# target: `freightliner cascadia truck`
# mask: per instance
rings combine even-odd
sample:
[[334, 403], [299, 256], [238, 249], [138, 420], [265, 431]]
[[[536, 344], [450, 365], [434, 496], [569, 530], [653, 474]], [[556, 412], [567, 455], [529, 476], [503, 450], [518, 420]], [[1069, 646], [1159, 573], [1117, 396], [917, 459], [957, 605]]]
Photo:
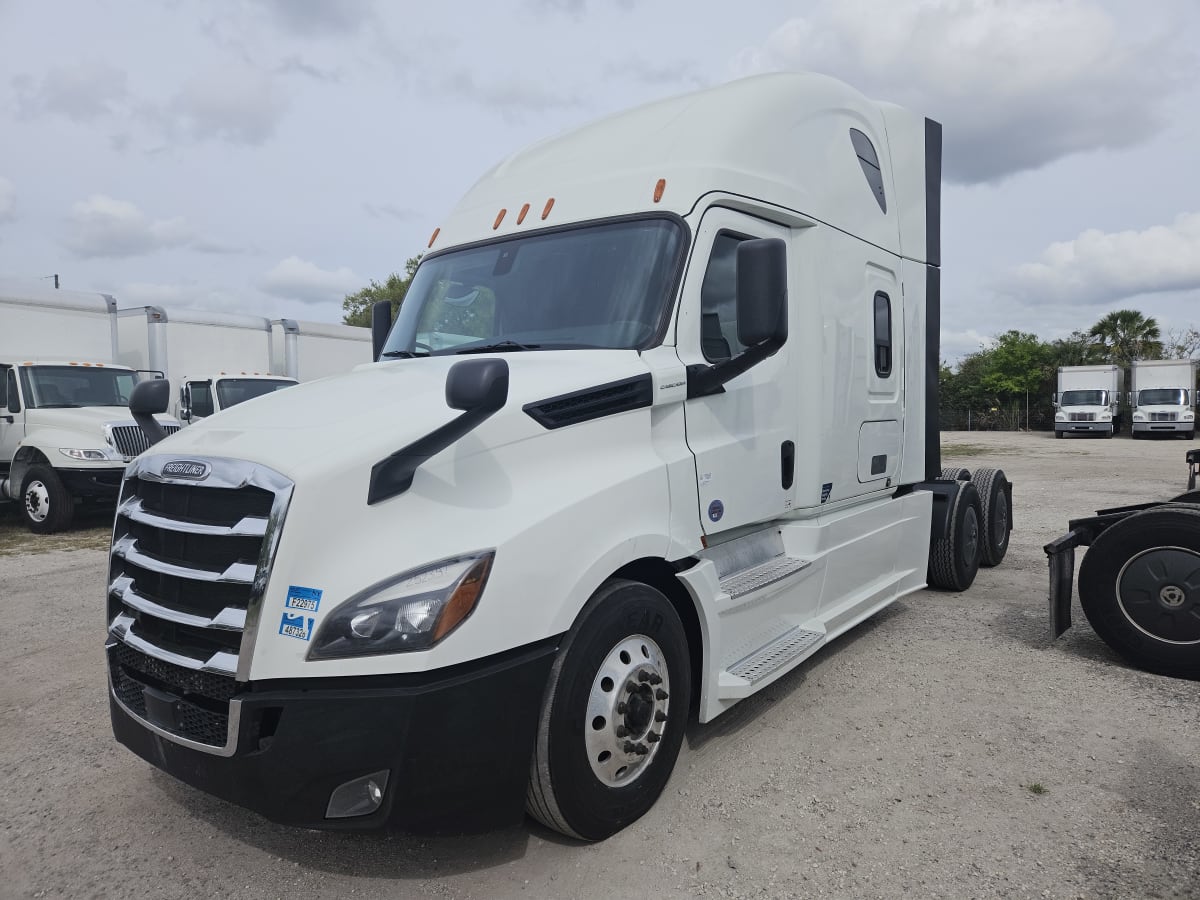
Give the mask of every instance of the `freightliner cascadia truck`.
[[[941, 125], [817, 75], [780, 74], [749, 79], [622, 113], [513, 155], [484, 175], [434, 233], [395, 322], [386, 304], [375, 309], [375, 362], [235, 408], [157, 443], [128, 468], [116, 517], [107, 592], [111, 720], [118, 741], [181, 780], [283, 823], [328, 828], [503, 821], [527, 811], [549, 827], [584, 840], [603, 839], [648, 811], [671, 775], [690, 715], [707, 724], [875, 613], [929, 583], [958, 591], [1005, 554], [1012, 522], [1010, 484], [996, 468], [941, 477], [937, 415]], [[166, 402], [165, 386], [150, 384], [130, 404], [140, 421]]]

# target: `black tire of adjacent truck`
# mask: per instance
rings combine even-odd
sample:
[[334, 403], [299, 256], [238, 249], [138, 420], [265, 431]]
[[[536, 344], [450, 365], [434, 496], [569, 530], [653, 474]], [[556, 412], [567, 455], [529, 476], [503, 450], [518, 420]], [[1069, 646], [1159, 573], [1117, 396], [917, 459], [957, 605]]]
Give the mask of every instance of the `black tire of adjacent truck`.
[[1083, 611], [1097, 634], [1130, 664], [1157, 674], [1200, 680], [1200, 509], [1167, 505], [1134, 514], [1109, 527], [1096, 538], [1084, 556], [1079, 573], [1079, 596]]
[[686, 633], [677, 612], [662, 593], [642, 583], [615, 579], [602, 585], [583, 610], [559, 649], [546, 689], [531, 768], [525, 809], [547, 827], [587, 842], [605, 839], [642, 816], [652, 807], [668, 781], [680, 749], [690, 709], [691, 675]]
[[1009, 483], [1002, 469], [980, 468], [975, 471], [972, 480], [979, 494], [982, 509], [983, 539], [981, 543], [981, 566], [993, 567], [1001, 563], [1007, 552], [1012, 526]]
[[1192, 430], [1184, 433], [1184, 437], [1186, 441], [1193, 441], [1195, 437], [1195, 432], [1196, 431]]
[[946, 467], [941, 470], [940, 480], [969, 481], [972, 475], [968, 469], [961, 467]]
[[1065, 433], [1062, 431], [1055, 430], [1055, 438], [1058, 439], [1063, 439]]
[[971, 586], [980, 566], [984, 530], [982, 506], [977, 488], [970, 481], [961, 484], [948, 513], [948, 533], [946, 537], [934, 539], [930, 548], [927, 581], [931, 587], [962, 592]]
[[54, 469], [47, 465], [34, 465], [28, 469], [22, 484], [20, 506], [24, 520], [32, 532], [42, 534], [52, 533], [66, 529], [73, 519], [75, 508], [74, 500], [67, 491]]

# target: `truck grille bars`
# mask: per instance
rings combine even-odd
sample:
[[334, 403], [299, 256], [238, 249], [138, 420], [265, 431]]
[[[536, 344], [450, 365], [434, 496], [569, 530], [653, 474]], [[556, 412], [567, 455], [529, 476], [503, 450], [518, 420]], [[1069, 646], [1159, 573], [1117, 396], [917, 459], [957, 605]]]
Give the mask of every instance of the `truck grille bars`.
[[[110, 438], [110, 442], [128, 461], [150, 448], [149, 440], [140, 427], [135, 423], [110, 424], [105, 426], [106, 436]], [[180, 426], [163, 424], [163, 429], [168, 435], [180, 431]]]
[[1073, 422], [1096, 421], [1096, 413], [1068, 413], [1068, 420]]
[[112, 695], [128, 712], [165, 737], [194, 748], [227, 755], [233, 752], [238, 729], [238, 682], [246, 680], [267, 575], [293, 486], [287, 478], [260, 466], [227, 459], [177, 459], [164, 455], [138, 458], [127, 470], [115, 521], [108, 582], [109, 660]]

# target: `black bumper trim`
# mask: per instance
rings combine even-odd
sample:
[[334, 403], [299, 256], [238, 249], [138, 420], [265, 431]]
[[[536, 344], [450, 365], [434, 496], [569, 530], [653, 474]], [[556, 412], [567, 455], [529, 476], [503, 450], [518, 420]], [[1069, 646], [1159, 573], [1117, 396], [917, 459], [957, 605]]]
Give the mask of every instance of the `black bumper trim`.
[[[281, 824], [330, 829], [366, 829], [392, 825], [417, 829], [477, 830], [518, 822], [522, 816], [528, 773], [545, 686], [561, 635], [463, 666], [416, 675], [304, 679], [250, 684], [235, 697], [241, 704], [241, 722], [234, 755], [224, 757], [185, 747], [149, 730], [110, 695], [112, 725], [116, 739], [139, 756], [191, 786], [251, 810]], [[374, 814], [350, 819], [325, 819], [330, 793], [344, 782], [382, 769], [390, 772], [383, 803]]]
[[108, 499], [116, 501], [125, 469], [123, 465], [119, 468], [103, 469], [76, 469], [55, 467], [55, 471], [70, 495], [77, 497], [90, 497]]

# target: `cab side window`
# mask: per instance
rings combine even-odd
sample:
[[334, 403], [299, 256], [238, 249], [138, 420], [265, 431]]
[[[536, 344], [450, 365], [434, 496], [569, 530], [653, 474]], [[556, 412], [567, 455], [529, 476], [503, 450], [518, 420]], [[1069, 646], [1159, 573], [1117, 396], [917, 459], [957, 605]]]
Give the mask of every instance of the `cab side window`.
[[738, 245], [749, 237], [723, 231], [715, 237], [701, 289], [701, 343], [704, 356], [709, 362], [718, 363], [729, 359], [746, 349], [737, 337], [736, 304], [736, 255]]
[[193, 417], [207, 417], [214, 414], [210, 383], [204, 382], [189, 382], [192, 404], [191, 408]]
[[890, 377], [892, 371], [892, 328], [890, 298], [883, 292], [876, 292], [874, 296], [874, 358], [876, 375], [882, 378]]

